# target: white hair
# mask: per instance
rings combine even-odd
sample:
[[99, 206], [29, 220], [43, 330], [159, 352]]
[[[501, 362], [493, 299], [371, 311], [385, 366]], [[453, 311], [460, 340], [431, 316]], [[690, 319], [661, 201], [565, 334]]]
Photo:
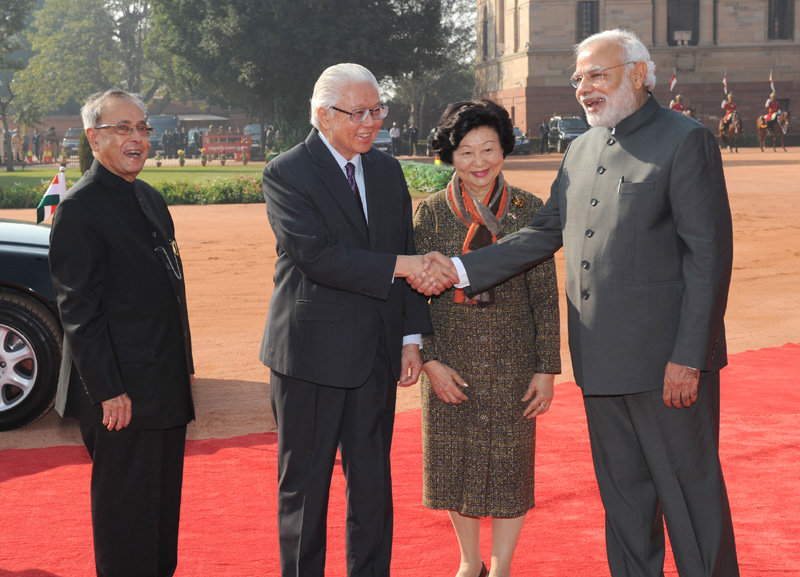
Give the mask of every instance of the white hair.
[[319, 108], [330, 110], [341, 98], [344, 94], [345, 87], [350, 84], [371, 84], [378, 93], [381, 93], [375, 76], [366, 68], [356, 63], [341, 63], [332, 66], [323, 71], [315, 84], [311, 99], [310, 122], [315, 128], [320, 129], [317, 112]]
[[134, 104], [140, 108], [143, 114], [146, 114], [146, 106], [142, 99], [136, 94], [118, 89], [110, 89], [103, 92], [98, 92], [89, 96], [86, 102], [82, 107], [80, 113], [84, 129], [94, 127], [99, 121], [103, 111], [108, 102], [113, 99], [119, 99], [126, 100]]
[[639, 62], [645, 62], [647, 67], [647, 74], [644, 86], [648, 91], [652, 91], [656, 86], [655, 64], [650, 57], [650, 53], [641, 40], [635, 33], [629, 30], [619, 28], [600, 32], [586, 38], [575, 47], [575, 53], [576, 57], [584, 50], [590, 46], [599, 43], [617, 44], [623, 50], [625, 62], [634, 63], [628, 66], [631, 67]]

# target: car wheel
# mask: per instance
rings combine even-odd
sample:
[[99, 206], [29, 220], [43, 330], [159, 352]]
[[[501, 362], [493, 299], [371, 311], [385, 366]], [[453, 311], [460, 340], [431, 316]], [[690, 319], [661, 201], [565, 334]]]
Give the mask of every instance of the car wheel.
[[57, 387], [61, 357], [62, 331], [56, 318], [45, 306], [31, 298], [14, 292], [0, 290], [0, 432], [14, 429], [39, 419], [53, 407]]

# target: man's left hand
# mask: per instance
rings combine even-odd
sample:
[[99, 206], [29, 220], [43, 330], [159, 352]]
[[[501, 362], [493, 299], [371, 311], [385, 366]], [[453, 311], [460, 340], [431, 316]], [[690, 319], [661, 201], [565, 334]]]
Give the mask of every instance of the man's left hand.
[[698, 386], [700, 371], [681, 365], [670, 362], [666, 364], [663, 391], [663, 401], [666, 407], [671, 408], [683, 408], [691, 406], [697, 399]]
[[422, 360], [418, 344], [407, 344], [402, 347], [401, 366], [401, 377], [397, 384], [403, 387], [414, 385], [418, 380], [422, 367]]

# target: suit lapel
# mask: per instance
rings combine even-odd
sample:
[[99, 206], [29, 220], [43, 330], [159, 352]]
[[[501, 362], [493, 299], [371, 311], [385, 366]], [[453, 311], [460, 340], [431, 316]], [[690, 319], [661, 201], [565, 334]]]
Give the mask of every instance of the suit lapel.
[[367, 213], [370, 217], [369, 236], [369, 243], [371, 248], [376, 247], [378, 233], [381, 228], [378, 223], [381, 206], [381, 187], [385, 181], [375, 170], [373, 159], [367, 154], [362, 154], [361, 157], [365, 183], [367, 202]]
[[320, 178], [326, 189], [345, 215], [350, 224], [358, 233], [362, 241], [366, 244], [369, 240], [367, 234], [367, 227], [360, 207], [344, 174], [331, 153], [319, 137], [315, 129], [305, 141], [310, 154], [319, 168]]

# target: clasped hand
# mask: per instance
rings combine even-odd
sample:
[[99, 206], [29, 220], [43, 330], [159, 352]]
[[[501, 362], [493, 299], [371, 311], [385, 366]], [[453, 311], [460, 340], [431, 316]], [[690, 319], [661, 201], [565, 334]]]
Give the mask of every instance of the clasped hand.
[[398, 257], [397, 268], [395, 276], [404, 277], [410, 286], [415, 290], [428, 296], [437, 295], [457, 283], [459, 279], [457, 270], [449, 258], [437, 252], [432, 252], [423, 256], [417, 255], [402, 255]]

